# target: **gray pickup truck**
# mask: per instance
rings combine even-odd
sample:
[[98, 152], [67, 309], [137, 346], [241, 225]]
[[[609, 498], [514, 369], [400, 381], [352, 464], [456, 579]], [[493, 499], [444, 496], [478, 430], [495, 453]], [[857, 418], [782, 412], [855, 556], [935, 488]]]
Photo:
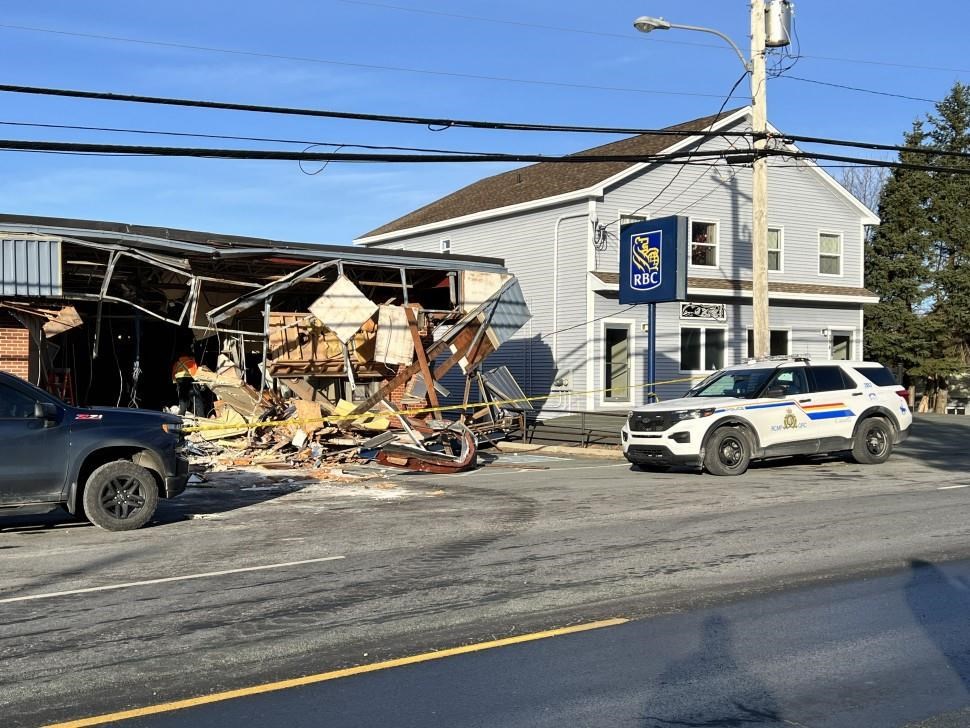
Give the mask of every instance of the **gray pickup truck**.
[[118, 408], [79, 408], [68, 405], [48, 393], [16, 377], [0, 372], [0, 511], [61, 505], [74, 516], [86, 518], [101, 528], [117, 532], [135, 529], [147, 523], [154, 513], [160, 497], [171, 498], [184, 491], [188, 478], [188, 461], [180, 455], [182, 418], [154, 411]]

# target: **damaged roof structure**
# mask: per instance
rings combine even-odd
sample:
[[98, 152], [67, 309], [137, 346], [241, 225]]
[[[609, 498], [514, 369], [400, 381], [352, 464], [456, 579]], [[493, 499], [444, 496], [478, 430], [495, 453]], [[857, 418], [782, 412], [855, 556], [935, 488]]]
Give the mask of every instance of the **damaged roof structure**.
[[0, 215], [0, 316], [9, 316], [29, 331], [31, 380], [78, 404], [163, 407], [174, 399], [170, 365], [182, 354], [191, 353], [203, 364], [217, 397], [223, 371], [233, 370], [228, 379], [261, 391], [273, 388], [320, 406], [326, 415], [342, 407], [348, 415], [388, 404], [441, 408], [442, 377], [457, 367], [466, 376], [465, 403], [484, 360], [528, 320], [529, 314], [517, 281], [498, 259], [320, 245], [97, 221]]

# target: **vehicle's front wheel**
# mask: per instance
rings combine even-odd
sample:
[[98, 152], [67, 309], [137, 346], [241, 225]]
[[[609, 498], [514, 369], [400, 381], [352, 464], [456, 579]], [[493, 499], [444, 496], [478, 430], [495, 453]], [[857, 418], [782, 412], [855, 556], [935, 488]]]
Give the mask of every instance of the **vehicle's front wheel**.
[[751, 455], [751, 448], [748, 437], [744, 431], [737, 427], [728, 426], [720, 428], [714, 432], [707, 444], [704, 460], [704, 466], [709, 473], [719, 476], [730, 476], [743, 474], [749, 466]]
[[158, 489], [154, 477], [147, 469], [128, 461], [119, 460], [102, 465], [91, 474], [84, 486], [82, 501], [85, 515], [93, 524], [110, 531], [124, 531], [137, 529], [146, 524], [154, 513], [158, 502]]
[[881, 417], [873, 417], [863, 421], [856, 432], [851, 453], [853, 459], [859, 464], [879, 464], [885, 462], [889, 457], [893, 449], [894, 431], [892, 425]]

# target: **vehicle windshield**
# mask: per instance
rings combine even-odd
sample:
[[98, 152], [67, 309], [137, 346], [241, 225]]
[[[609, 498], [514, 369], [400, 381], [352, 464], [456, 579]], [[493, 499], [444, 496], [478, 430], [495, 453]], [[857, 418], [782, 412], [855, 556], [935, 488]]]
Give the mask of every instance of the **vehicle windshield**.
[[761, 391], [770, 377], [776, 372], [776, 368], [729, 370], [718, 373], [704, 381], [688, 392], [687, 397], [720, 397], [753, 398]]

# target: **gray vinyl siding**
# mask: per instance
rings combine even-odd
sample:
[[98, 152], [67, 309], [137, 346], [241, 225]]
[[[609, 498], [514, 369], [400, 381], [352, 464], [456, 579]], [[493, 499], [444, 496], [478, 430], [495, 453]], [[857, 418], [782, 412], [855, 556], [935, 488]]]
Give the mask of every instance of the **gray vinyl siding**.
[[[593, 249], [586, 200], [413, 235], [404, 234], [373, 247], [438, 253], [441, 239], [448, 238], [455, 255], [480, 255], [504, 258], [507, 268], [519, 278], [533, 320], [489, 359], [489, 365], [507, 364], [527, 394], [548, 394], [557, 378], [567, 379], [567, 393], [548, 400], [547, 409], [624, 408], [630, 404], [603, 401], [603, 336], [608, 317], [629, 322], [632, 338], [631, 383], [634, 387], [631, 404], [642, 404], [646, 369], [646, 308], [619, 306], [615, 294], [593, 293], [589, 312], [587, 270], [617, 271], [619, 214], [630, 213], [658, 197], [640, 213], [652, 217], [680, 214], [718, 224], [718, 266], [689, 268], [689, 276], [750, 280], [751, 172], [746, 167], [656, 165], [606, 188], [603, 197], [595, 202], [594, 220], [609, 227], [605, 250]], [[814, 170], [801, 163], [772, 159], [769, 163], [769, 226], [783, 230], [783, 271], [769, 273], [770, 281], [858, 287], [862, 285], [862, 213]], [[771, 327], [791, 329], [792, 352], [823, 360], [829, 358], [829, 341], [818, 332], [825, 329], [854, 331], [853, 355], [861, 358], [861, 305], [771, 301]], [[680, 334], [679, 303], [658, 306], [658, 380], [680, 379], [691, 375], [680, 370]], [[728, 303], [726, 365], [741, 362], [746, 356], [747, 329], [751, 324], [750, 304], [745, 298], [690, 298]], [[834, 232], [842, 235], [842, 276], [819, 276], [819, 232]], [[568, 214], [581, 217], [561, 221], [558, 290], [553, 287], [552, 265], [556, 221]], [[679, 383], [658, 388], [663, 399], [681, 395], [690, 385]], [[733, 142], [720, 137], [701, 144], [698, 149], [724, 148]], [[459, 373], [445, 382], [459, 398], [464, 385]], [[571, 329], [552, 337], [553, 329]], [[747, 121], [733, 127], [744, 130]]]
[[[862, 222], [860, 211], [821, 178], [818, 171], [789, 160], [770, 159], [769, 165], [768, 225], [783, 230], [783, 271], [769, 273], [769, 281], [840, 285], [858, 287], [862, 285]], [[751, 220], [751, 170], [746, 167], [720, 167], [715, 171], [705, 166], [654, 166], [608, 190], [602, 202], [598, 203], [599, 222], [606, 224], [645, 205], [660, 193], [667, 184], [671, 186], [640, 213], [653, 218], [682, 213], [692, 220], [718, 223], [718, 264], [716, 268], [690, 265], [690, 276], [750, 280], [752, 273], [750, 240]], [[843, 240], [842, 276], [837, 277], [819, 275], [819, 232], [841, 233]], [[618, 224], [610, 228], [608, 249], [598, 255], [599, 270], [616, 271], [618, 263]], [[719, 139], [703, 145], [701, 149], [724, 148], [727, 142]]]
[[[583, 202], [472, 224], [462, 225], [423, 234], [398, 238], [381, 244], [381, 248], [438, 253], [441, 239], [451, 240], [451, 252], [456, 255], [483, 255], [503, 259], [508, 270], [516, 275], [533, 318], [497, 352], [488, 358], [486, 368], [507, 365], [527, 395], [543, 395], [549, 393], [558, 374], [567, 380], [566, 388], [573, 392], [586, 390], [586, 328], [587, 253], [589, 232], [588, 203]], [[463, 395], [464, 379], [457, 367], [443, 382], [455, 399]], [[557, 224], [559, 220], [559, 265], [558, 296], [554, 295], [553, 252]], [[568, 408], [575, 404], [575, 396], [565, 395], [548, 400], [548, 408]], [[571, 328], [553, 337], [554, 328]], [[558, 315], [554, 314], [553, 300], [557, 300]], [[558, 357], [551, 349], [558, 346]]]
[[[680, 365], [680, 331], [682, 327], [716, 327], [725, 329], [725, 365], [744, 363], [747, 357], [747, 330], [753, 323], [750, 300], [735, 298], [695, 298], [690, 301], [727, 303], [727, 320], [723, 322], [681, 321], [679, 303], [659, 304], [657, 308], [657, 382], [666, 382], [692, 377], [703, 378], [704, 372], [683, 371]], [[849, 304], [829, 305], [814, 303], [772, 302], [770, 313], [771, 329], [786, 329], [790, 331], [791, 353], [797, 355], [808, 355], [814, 360], [830, 359], [829, 339], [820, 333], [824, 329], [853, 332], [852, 357], [862, 359], [862, 334], [859, 323], [860, 307]], [[594, 390], [600, 390], [604, 387], [603, 372], [603, 325], [618, 319], [633, 319], [634, 355], [631, 363], [633, 392], [632, 405], [645, 403], [643, 384], [647, 382], [647, 311], [644, 305], [625, 311], [629, 307], [619, 305], [615, 293], [595, 295], [595, 317], [609, 317], [597, 322], [593, 340], [592, 355]], [[659, 386], [657, 392], [663, 400], [680, 396], [691, 386], [688, 381]], [[589, 406], [596, 408], [623, 408], [627, 404], [603, 402], [600, 394], [590, 397]]]

